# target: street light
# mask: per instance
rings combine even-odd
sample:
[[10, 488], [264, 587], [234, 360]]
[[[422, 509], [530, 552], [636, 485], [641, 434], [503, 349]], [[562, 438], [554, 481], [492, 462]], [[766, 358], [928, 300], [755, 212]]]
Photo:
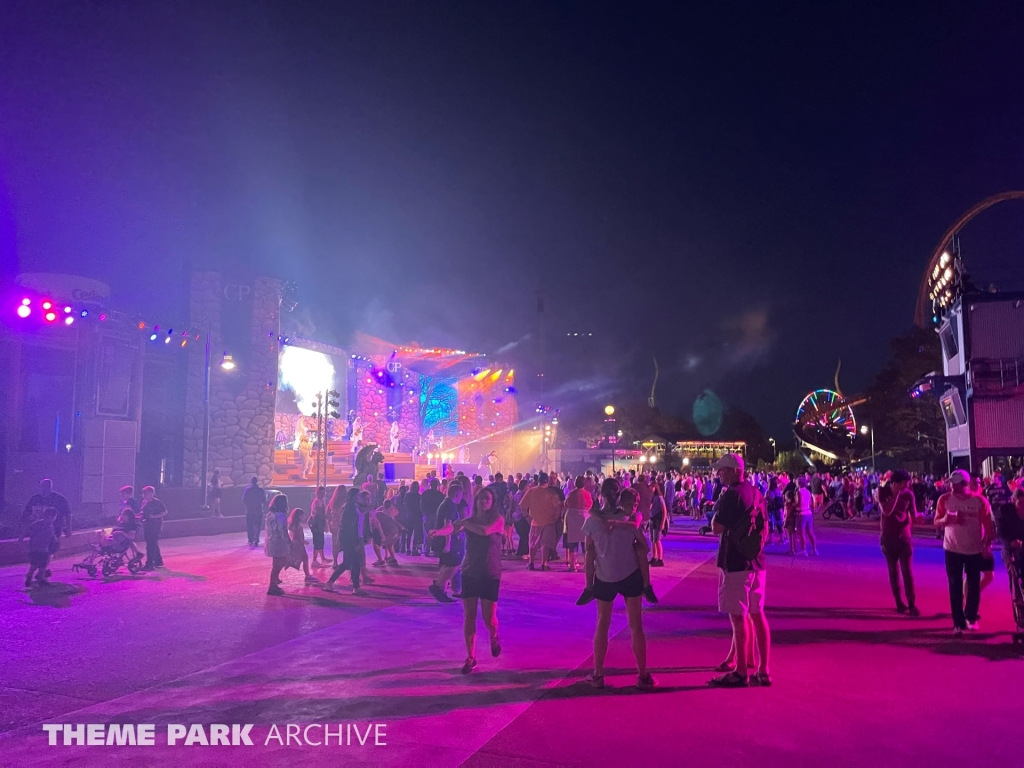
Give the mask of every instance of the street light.
[[[611, 454], [612, 472], [615, 473], [615, 446], [616, 442], [615, 437], [615, 418], [614, 420], [615, 408], [612, 404], [605, 405], [604, 412], [606, 416], [605, 423], [605, 434], [607, 435], [609, 444], [611, 448]], [[621, 438], [622, 434], [620, 429], [616, 435]]]
[[875, 446], [873, 426], [861, 425], [860, 432], [862, 435], [866, 435], [870, 433], [871, 443], [872, 470], [873, 474], [876, 470], [875, 453]]
[[775, 438], [769, 436], [769, 442], [773, 449], [773, 464], [777, 459], [777, 447]]
[[220, 364], [222, 369], [226, 371], [230, 371], [235, 369], [236, 365], [231, 355], [225, 352], [223, 356], [222, 360]]

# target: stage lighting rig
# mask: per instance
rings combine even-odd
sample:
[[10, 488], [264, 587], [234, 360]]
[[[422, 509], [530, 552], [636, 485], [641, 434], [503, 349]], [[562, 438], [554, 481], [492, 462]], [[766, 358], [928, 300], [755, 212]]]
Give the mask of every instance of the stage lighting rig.
[[298, 297], [297, 282], [290, 280], [283, 283], [280, 304], [282, 311], [292, 313], [298, 305]]

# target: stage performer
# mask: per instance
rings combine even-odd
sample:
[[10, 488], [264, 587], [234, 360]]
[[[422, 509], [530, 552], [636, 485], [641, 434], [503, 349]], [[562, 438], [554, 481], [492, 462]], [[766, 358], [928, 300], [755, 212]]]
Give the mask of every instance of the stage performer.
[[350, 438], [350, 449], [352, 454], [353, 470], [353, 478], [357, 477], [357, 470], [356, 459], [363, 440], [363, 425], [360, 417], [356, 416], [352, 423], [352, 432]]
[[312, 459], [311, 452], [311, 442], [307, 431], [300, 415], [297, 421], [296, 432], [296, 448], [300, 454], [301, 468], [301, 475], [302, 479], [307, 479], [308, 475], [308, 469]]
[[478, 468], [485, 477], [493, 475], [494, 468], [496, 467], [498, 460], [496, 452], [492, 450], [489, 454], [484, 455], [481, 459]]
[[393, 421], [390, 430], [390, 454], [398, 453], [400, 441], [400, 433], [398, 421]]

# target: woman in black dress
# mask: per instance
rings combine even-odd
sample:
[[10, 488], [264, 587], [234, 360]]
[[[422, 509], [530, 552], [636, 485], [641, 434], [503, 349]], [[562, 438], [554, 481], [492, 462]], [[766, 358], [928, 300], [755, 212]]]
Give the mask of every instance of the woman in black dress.
[[[504, 526], [504, 520], [496, 506], [494, 492], [489, 488], [483, 488], [477, 493], [470, 516], [450, 523], [447, 527], [454, 536], [464, 531], [466, 538], [466, 548], [462, 566], [462, 597], [464, 608], [464, 633], [467, 657], [462, 668], [463, 674], [467, 674], [477, 666], [475, 655], [477, 610], [478, 605], [490, 637], [490, 648], [492, 656], [497, 657], [501, 651], [496, 610], [501, 578], [501, 554]], [[446, 535], [446, 530], [441, 530], [436, 535]]]

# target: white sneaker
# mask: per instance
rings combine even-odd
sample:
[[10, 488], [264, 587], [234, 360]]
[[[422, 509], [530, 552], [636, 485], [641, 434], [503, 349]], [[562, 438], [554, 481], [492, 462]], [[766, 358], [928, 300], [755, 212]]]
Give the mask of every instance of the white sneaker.
[[967, 622], [967, 630], [972, 631], [978, 631], [980, 628], [980, 624], [978, 620], [973, 622]]

